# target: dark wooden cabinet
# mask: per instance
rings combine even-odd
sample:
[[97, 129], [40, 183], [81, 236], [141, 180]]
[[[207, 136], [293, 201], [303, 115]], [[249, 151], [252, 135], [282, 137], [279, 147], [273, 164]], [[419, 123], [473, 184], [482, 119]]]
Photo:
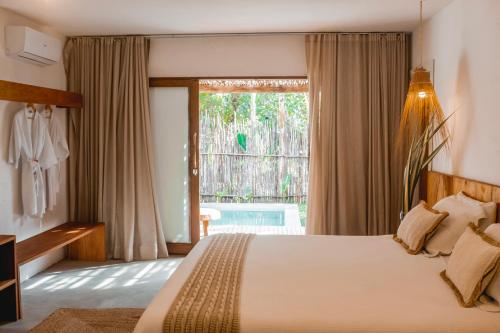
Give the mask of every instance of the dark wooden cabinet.
[[21, 316], [19, 300], [19, 291], [18, 268], [16, 262], [16, 240], [15, 236], [9, 235], [0, 235], [0, 317], [1, 322], [18, 320]]

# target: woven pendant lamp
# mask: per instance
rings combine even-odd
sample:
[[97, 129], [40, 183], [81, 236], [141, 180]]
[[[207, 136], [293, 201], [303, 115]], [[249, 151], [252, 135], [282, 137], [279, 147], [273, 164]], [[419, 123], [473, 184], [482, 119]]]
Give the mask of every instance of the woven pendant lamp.
[[[420, 0], [420, 31], [419, 35], [420, 53], [420, 65], [413, 71], [398, 133], [398, 146], [404, 150], [408, 142], [408, 155], [404, 170], [400, 218], [402, 220], [414, 204], [416, 192], [421, 176], [425, 172], [436, 155], [443, 149], [448, 147], [449, 137], [446, 122], [449, 118], [445, 117], [432, 83], [429, 71], [422, 67], [423, 11], [423, 1]], [[435, 136], [441, 136], [440, 140]]]
[[[420, 17], [419, 38], [420, 60], [420, 65], [413, 70], [408, 92], [405, 103], [400, 125], [398, 137], [399, 141], [406, 137], [412, 137], [419, 136], [423, 131], [431, 119], [439, 123], [445, 120], [445, 116], [434, 89], [430, 76], [430, 72], [422, 66], [423, 50], [423, 0], [420, 0]], [[447, 127], [443, 126], [440, 131], [441, 138], [448, 137]]]

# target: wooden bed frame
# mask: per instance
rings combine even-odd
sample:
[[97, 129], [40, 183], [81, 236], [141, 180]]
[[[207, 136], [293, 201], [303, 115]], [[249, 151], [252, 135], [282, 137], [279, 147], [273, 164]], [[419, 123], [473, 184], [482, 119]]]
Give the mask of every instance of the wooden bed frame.
[[426, 200], [431, 206], [444, 197], [463, 191], [469, 196], [478, 200], [488, 202], [493, 201], [497, 203], [497, 222], [500, 221], [500, 186], [490, 184], [463, 178], [458, 176], [455, 176], [433, 171], [428, 171], [426, 177], [426, 189], [422, 192], [426, 194], [426, 196], [421, 198]]

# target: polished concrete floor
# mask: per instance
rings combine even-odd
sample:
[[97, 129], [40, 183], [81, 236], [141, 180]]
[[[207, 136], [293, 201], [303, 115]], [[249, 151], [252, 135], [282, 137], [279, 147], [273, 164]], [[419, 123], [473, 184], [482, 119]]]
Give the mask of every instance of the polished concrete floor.
[[130, 307], [145, 308], [182, 261], [182, 257], [171, 257], [167, 259], [126, 263], [115, 261], [111, 261], [104, 263], [93, 263], [74, 261], [63, 261], [53, 266], [48, 270], [33, 277], [22, 284], [22, 295], [23, 319], [17, 322], [0, 326], [0, 332], [25, 332], [32, 328], [58, 308], [101, 308]]

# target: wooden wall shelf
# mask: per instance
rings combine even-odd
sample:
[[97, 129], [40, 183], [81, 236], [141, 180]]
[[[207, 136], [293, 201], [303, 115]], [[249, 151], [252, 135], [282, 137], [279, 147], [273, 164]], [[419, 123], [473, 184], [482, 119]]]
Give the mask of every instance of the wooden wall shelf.
[[0, 281], [0, 291], [1, 291], [7, 288], [16, 283], [16, 279], [12, 278], [13, 279], [4, 280]]
[[57, 107], [68, 108], [81, 108], [83, 105], [83, 96], [77, 93], [54, 89], [12, 82], [8, 81], [0, 80], [0, 100], [4, 100], [17, 102], [39, 104], [45, 104], [56, 105]]
[[21, 317], [20, 296], [19, 291], [18, 268], [16, 262], [16, 238], [12, 235], [0, 235], [0, 317], [0, 322], [15, 321]]

